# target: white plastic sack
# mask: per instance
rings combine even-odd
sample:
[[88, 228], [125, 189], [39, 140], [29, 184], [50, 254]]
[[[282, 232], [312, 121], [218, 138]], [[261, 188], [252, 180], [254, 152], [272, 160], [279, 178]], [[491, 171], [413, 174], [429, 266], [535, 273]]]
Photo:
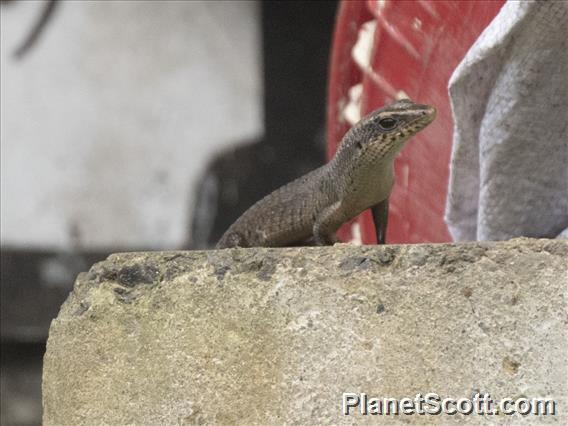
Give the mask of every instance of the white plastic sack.
[[449, 88], [455, 123], [449, 187], [446, 209], [446, 221], [454, 240], [501, 240], [518, 236], [564, 238], [568, 237], [568, 2], [558, 1], [541, 2], [511, 1], [505, 4], [500, 12], [475, 43], [455, 71], [449, 83]]

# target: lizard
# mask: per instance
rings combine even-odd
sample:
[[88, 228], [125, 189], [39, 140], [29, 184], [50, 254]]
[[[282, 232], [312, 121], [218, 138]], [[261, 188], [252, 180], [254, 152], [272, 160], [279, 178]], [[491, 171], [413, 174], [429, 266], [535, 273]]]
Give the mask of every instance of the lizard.
[[281, 187], [254, 204], [228, 228], [216, 245], [217, 249], [235, 247], [277, 247], [302, 244], [309, 240], [318, 245], [330, 245], [336, 242], [335, 232], [341, 225], [371, 207], [379, 245], [386, 243], [389, 198], [394, 182], [394, 158], [409, 139], [430, 124], [436, 118], [436, 109], [430, 105], [418, 104], [408, 99], [402, 99], [374, 111], [364, 117], [345, 134], [334, 156], [328, 163]]

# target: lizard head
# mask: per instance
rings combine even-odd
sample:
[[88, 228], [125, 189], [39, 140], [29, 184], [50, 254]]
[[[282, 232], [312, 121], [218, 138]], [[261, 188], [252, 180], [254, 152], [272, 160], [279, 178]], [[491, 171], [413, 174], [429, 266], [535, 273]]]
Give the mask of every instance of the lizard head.
[[436, 109], [429, 105], [415, 103], [408, 99], [402, 99], [370, 113], [353, 127], [354, 136], [351, 140], [356, 141], [357, 149], [362, 150], [372, 149], [379, 155], [384, 156], [396, 154], [410, 138], [430, 124], [436, 118]]

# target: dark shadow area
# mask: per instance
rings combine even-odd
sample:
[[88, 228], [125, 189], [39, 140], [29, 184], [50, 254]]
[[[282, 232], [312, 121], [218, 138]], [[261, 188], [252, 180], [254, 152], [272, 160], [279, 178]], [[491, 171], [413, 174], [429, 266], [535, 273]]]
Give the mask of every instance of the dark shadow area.
[[0, 350], [0, 367], [2, 371], [0, 378], [0, 424], [5, 425], [29, 426], [41, 424], [41, 385], [42, 363], [45, 347], [45, 343], [25, 343], [14, 341], [3, 341]]
[[107, 257], [110, 252], [86, 253], [54, 252], [12, 249], [3, 248], [1, 254], [0, 293], [0, 333], [3, 341], [7, 339], [29, 343], [44, 342], [47, 337], [50, 322], [57, 314], [61, 305], [71, 290], [76, 276], [81, 272], [87, 271], [92, 264]]

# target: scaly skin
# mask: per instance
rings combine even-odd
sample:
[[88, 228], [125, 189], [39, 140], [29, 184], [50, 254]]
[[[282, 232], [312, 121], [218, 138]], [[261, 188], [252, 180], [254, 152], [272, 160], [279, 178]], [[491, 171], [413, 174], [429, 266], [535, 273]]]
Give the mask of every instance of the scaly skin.
[[428, 105], [420, 105], [406, 99], [392, 103], [367, 115], [346, 133], [334, 158], [327, 164], [299, 178], [269, 194], [251, 207], [228, 229], [217, 244], [216, 248], [239, 247], [275, 247], [301, 244], [311, 240], [318, 245], [327, 245], [335, 242], [335, 233], [341, 225], [371, 207], [380, 242], [385, 243], [386, 220], [388, 213], [388, 200], [394, 181], [393, 166], [394, 158], [409, 139], [432, 122], [436, 115], [436, 109]]

